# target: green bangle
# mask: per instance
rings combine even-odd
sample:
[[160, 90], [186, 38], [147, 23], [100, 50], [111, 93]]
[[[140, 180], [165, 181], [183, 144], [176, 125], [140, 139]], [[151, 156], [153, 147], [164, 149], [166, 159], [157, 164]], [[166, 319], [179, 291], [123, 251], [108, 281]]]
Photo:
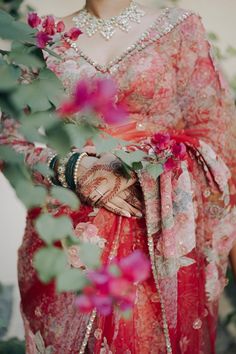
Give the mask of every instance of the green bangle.
[[81, 154], [77, 152], [75, 152], [68, 160], [67, 164], [66, 165], [65, 176], [66, 182], [70, 189], [74, 190], [75, 192], [76, 186], [74, 182], [74, 171], [76, 163]]
[[76, 162], [74, 167], [74, 171], [73, 175], [74, 181], [75, 189], [76, 191], [77, 182], [77, 178], [79, 165], [83, 157], [87, 156], [89, 155], [85, 152], [81, 153]]
[[[52, 156], [48, 161], [48, 163], [47, 163], [49, 168], [54, 171], [54, 175], [55, 173], [55, 167], [58, 160], [58, 155], [56, 154]], [[52, 185], [60, 185], [60, 184], [58, 180], [55, 176], [47, 176], [47, 178], [48, 182]]]

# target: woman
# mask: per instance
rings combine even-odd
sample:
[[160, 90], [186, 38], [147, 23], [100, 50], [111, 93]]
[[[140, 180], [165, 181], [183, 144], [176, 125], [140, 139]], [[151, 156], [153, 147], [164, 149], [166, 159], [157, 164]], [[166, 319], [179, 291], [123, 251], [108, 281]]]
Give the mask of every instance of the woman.
[[[77, 313], [73, 305], [74, 294], [56, 294], [53, 283], [44, 287], [38, 280], [31, 263], [34, 252], [42, 245], [33, 228], [33, 214], [28, 215], [25, 236], [19, 251], [19, 281], [26, 334], [27, 353], [127, 353], [173, 353], [214, 354], [219, 297], [226, 283], [225, 273], [230, 250], [235, 263], [236, 214], [235, 201], [236, 144], [234, 131], [236, 114], [233, 98], [214, 57], [199, 15], [180, 8], [166, 8], [158, 13], [154, 10], [129, 1], [87, 0], [84, 10], [64, 19], [69, 29], [76, 23], [81, 27], [84, 18], [83, 32], [76, 46], [71, 47], [69, 42], [56, 48], [62, 59], [61, 63], [52, 57], [48, 57], [48, 66], [57, 73], [69, 90], [79, 78], [110, 77], [116, 81], [119, 89], [117, 100], [128, 108], [130, 120], [127, 125], [108, 130], [110, 134], [145, 146], [145, 141], [159, 131], [167, 132], [177, 141], [185, 145], [188, 157], [180, 170], [174, 167], [165, 170], [157, 181], [143, 170], [128, 181], [117, 172], [116, 161], [111, 153], [95, 157], [87, 147], [88, 156], [82, 158], [78, 171], [78, 192], [85, 202], [78, 212], [71, 215], [76, 230], [86, 231], [91, 225], [103, 242], [102, 261], [106, 263], [115, 256], [122, 257], [139, 248], [149, 255], [152, 263], [152, 277], [137, 286], [135, 305], [131, 319], [125, 321], [115, 309], [109, 317], [103, 317], [94, 311], [88, 315]], [[124, 11], [126, 31], [107, 25], [106, 20], [99, 29], [96, 18], [109, 18], [114, 16], [115, 22], [121, 23], [120, 13]], [[28, 145], [26, 152], [27, 162], [45, 158], [45, 153]], [[78, 265], [79, 260], [71, 254], [70, 263], [74, 266]], [[108, 179], [97, 183], [107, 170], [109, 165]], [[113, 190], [117, 177], [121, 183], [117, 191]], [[93, 208], [98, 200], [100, 208]]]

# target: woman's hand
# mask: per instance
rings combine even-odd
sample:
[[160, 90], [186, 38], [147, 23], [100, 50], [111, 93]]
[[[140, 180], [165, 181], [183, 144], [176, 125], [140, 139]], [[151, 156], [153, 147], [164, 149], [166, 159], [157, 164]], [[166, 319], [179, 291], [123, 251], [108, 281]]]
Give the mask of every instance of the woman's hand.
[[131, 173], [131, 176], [128, 180], [124, 175], [122, 169], [122, 162], [111, 153], [105, 153], [99, 158], [90, 156], [84, 157], [81, 161], [78, 171], [78, 180], [79, 194], [81, 199], [90, 204], [101, 207], [102, 206], [115, 213], [129, 217], [133, 215], [134, 216], [141, 217], [142, 203], [141, 204], [142, 197], [140, 189], [137, 185], [136, 173]]

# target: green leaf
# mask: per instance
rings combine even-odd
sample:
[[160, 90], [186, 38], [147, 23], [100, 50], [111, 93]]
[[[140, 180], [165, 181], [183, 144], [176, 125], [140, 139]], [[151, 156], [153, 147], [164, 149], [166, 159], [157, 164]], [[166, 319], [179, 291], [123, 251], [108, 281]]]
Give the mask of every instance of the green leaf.
[[61, 81], [56, 75], [55, 73], [50, 70], [46, 68], [46, 69], [41, 70], [39, 76], [40, 84], [40, 88], [44, 91], [47, 96], [49, 101], [56, 107], [58, 106], [61, 101], [61, 100], [64, 95], [65, 94], [63, 85]]
[[52, 48], [52, 50], [47, 47], [45, 48], [44, 49], [45, 53], [46, 52], [51, 56], [55, 57], [57, 59], [62, 60], [61, 56], [56, 53]]
[[40, 86], [40, 81], [37, 79], [32, 82], [33, 83], [27, 84], [21, 84], [16, 92], [13, 93], [12, 98], [12, 99], [14, 103], [18, 108], [23, 109], [28, 106], [31, 109], [32, 113], [43, 111], [46, 111], [52, 108], [52, 106], [48, 99], [47, 95], [45, 95], [45, 93]]
[[52, 247], [48, 247], [42, 248], [35, 254], [33, 261], [34, 267], [35, 267], [42, 282], [47, 283], [64, 271], [66, 267], [67, 263], [67, 258], [65, 253], [63, 250], [50, 246]]
[[112, 151], [120, 145], [120, 141], [110, 136], [103, 136], [99, 134], [99, 135], [94, 136], [93, 139], [92, 139], [95, 145], [96, 151], [99, 154], [106, 152], [110, 152]]
[[7, 115], [12, 116], [17, 120], [18, 120], [22, 112], [20, 109], [18, 109], [12, 101], [10, 92], [7, 91], [3, 92], [2, 93], [0, 89], [0, 107], [1, 111], [7, 114]]
[[34, 36], [35, 38], [36, 31], [25, 23], [17, 21], [5, 11], [0, 10], [0, 38], [5, 39], [19, 41], [26, 41], [32, 43], [36, 42], [35, 41]]
[[144, 152], [140, 150], [139, 150], [132, 152], [126, 152], [122, 150], [118, 150], [113, 153], [124, 162], [131, 168], [133, 167], [133, 164], [138, 162], [142, 161], [143, 158], [147, 156], [148, 155]]
[[49, 246], [50, 245], [54, 242], [62, 239], [69, 235], [73, 235], [73, 228], [71, 220], [66, 216], [54, 217], [48, 214], [42, 214], [36, 221], [35, 225], [36, 229], [39, 234], [41, 239], [46, 242]]
[[39, 73], [38, 77], [30, 84], [21, 84], [16, 93], [12, 97], [13, 101], [18, 107], [23, 108], [29, 106], [32, 112], [33, 113], [46, 111], [58, 105], [61, 100], [64, 93], [64, 89], [61, 81], [57, 78], [55, 74], [48, 69], [42, 69]]
[[24, 160], [22, 155], [18, 153], [12, 148], [8, 146], [0, 146], [0, 160], [5, 161], [3, 162], [14, 163], [23, 163]]
[[88, 139], [92, 139], [92, 141], [97, 134], [98, 130], [90, 125], [85, 123], [79, 124], [79, 125], [68, 123], [65, 128], [65, 129], [70, 137], [70, 138], [72, 145], [78, 148], [82, 148], [84, 146]]
[[134, 162], [132, 165], [132, 169], [135, 171], [141, 170], [143, 167], [143, 166], [142, 162]]
[[50, 169], [47, 164], [43, 163], [38, 163], [34, 165], [33, 168], [34, 171], [38, 171], [39, 173], [45, 177], [52, 176], [50, 177], [54, 176], [54, 174], [53, 170]]
[[155, 179], [156, 179], [162, 174], [163, 170], [164, 172], [162, 164], [151, 164], [147, 165], [146, 169], [151, 176]]
[[209, 32], [207, 33], [209, 40], [214, 41], [218, 41], [219, 39], [218, 35], [216, 33], [212, 32]]
[[15, 190], [21, 181], [24, 183], [27, 182], [32, 184], [31, 175], [30, 171], [29, 170], [23, 162], [22, 163], [10, 164], [7, 163], [6, 166], [4, 163], [4, 167], [3, 172], [5, 176], [8, 180]]
[[34, 142], [40, 143], [44, 143], [45, 145], [46, 141], [45, 136], [44, 136], [39, 132], [37, 128], [25, 124], [21, 126], [20, 125], [19, 131], [25, 138], [28, 142], [29, 142], [36, 143]]
[[58, 124], [49, 129], [46, 129], [46, 138], [49, 145], [60, 154], [63, 155], [67, 153], [70, 151], [72, 144], [69, 136], [67, 132], [63, 123], [59, 121]]
[[236, 48], [231, 46], [228, 46], [226, 50], [227, 54], [229, 54], [229, 55], [234, 57], [235, 55], [236, 57]]
[[15, 187], [18, 198], [22, 201], [26, 208], [31, 208], [36, 206], [40, 206], [44, 204], [46, 199], [47, 193], [46, 189], [42, 186], [37, 186], [35, 185], [31, 182], [25, 180], [21, 180], [17, 183]]
[[29, 68], [41, 68], [45, 67], [45, 60], [43, 56], [42, 50], [32, 45], [22, 44], [23, 43], [14, 42], [12, 46], [12, 49], [9, 55], [9, 59], [15, 63], [18, 64], [27, 66]]
[[81, 240], [77, 237], [73, 235], [68, 235], [70, 236], [67, 236], [64, 240], [66, 246], [69, 247], [73, 246], [74, 245], [81, 245]]
[[85, 242], [81, 244], [79, 248], [79, 253], [81, 261], [89, 268], [95, 268], [99, 267], [100, 263], [101, 249], [97, 245], [86, 242]]
[[18, 84], [18, 80], [21, 74], [21, 73], [20, 69], [10, 64], [8, 64], [2, 60], [0, 60], [0, 79], [1, 77], [0, 84], [0, 91], [4, 92], [5, 91], [10, 91], [15, 88]]
[[51, 111], [48, 111], [44, 112], [39, 112], [32, 114], [22, 116], [20, 122], [21, 120], [21, 125], [30, 126], [30, 127], [39, 128], [43, 127], [43, 128], [47, 129], [51, 129], [56, 125], [58, 125], [59, 120], [57, 116], [52, 112]]
[[66, 269], [65, 271], [57, 276], [56, 282], [57, 290], [58, 292], [69, 291], [82, 291], [86, 284], [88, 284], [88, 280], [85, 275], [85, 272], [78, 269]]
[[79, 200], [75, 193], [70, 190], [60, 187], [53, 186], [50, 191], [52, 197], [58, 200], [62, 203], [71, 207], [71, 209], [76, 210], [79, 208], [80, 204]]

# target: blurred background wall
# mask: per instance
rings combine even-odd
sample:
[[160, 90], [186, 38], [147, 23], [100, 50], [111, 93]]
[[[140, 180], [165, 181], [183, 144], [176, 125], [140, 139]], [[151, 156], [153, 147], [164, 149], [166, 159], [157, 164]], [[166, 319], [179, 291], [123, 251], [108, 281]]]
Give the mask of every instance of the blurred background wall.
[[[17, 200], [13, 192], [4, 178], [0, 173], [0, 233], [1, 237], [0, 258], [0, 282], [7, 284], [17, 284], [16, 266], [17, 256], [17, 249], [21, 243], [25, 222], [25, 211], [23, 207]], [[236, 4], [236, 0], [228, 0], [224, 1], [220, 0], [181, 0], [179, 5], [184, 8], [193, 10], [197, 12], [202, 16], [206, 29], [217, 33], [220, 37], [220, 46], [223, 50], [229, 45], [236, 47], [235, 22]], [[51, 13], [57, 16], [63, 16], [73, 12], [83, 5], [84, 1], [78, 0], [27, 0], [26, 3], [37, 9], [42, 14]], [[23, 337], [23, 331], [18, 308], [19, 296], [16, 285], [14, 295], [15, 297], [14, 314], [8, 336], [14, 336]], [[236, 59], [230, 59], [223, 67], [229, 79], [236, 74]], [[139, 1], [146, 4], [149, 2], [161, 4], [161, 1], [146, 0]], [[163, 1], [164, 5], [167, 2]]]

